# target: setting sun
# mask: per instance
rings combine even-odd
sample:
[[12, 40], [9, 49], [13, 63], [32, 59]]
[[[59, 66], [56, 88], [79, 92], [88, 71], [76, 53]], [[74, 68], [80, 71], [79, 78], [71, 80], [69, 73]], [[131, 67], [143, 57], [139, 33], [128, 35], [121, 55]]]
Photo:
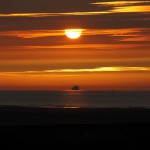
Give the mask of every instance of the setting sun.
[[80, 37], [82, 33], [82, 29], [67, 29], [66, 28], [65, 33], [67, 37], [72, 39], [76, 39]]

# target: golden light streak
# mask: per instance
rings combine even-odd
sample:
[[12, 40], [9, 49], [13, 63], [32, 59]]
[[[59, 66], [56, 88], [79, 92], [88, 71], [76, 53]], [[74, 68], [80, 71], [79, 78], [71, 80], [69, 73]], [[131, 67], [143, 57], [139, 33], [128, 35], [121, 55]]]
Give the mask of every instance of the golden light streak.
[[114, 10], [111, 11], [119, 13], [117, 12], [126, 12], [126, 13], [130, 12], [134, 13], [138, 12], [142, 13], [146, 12], [144, 13], [149, 13], [150, 11], [150, 6], [128, 6], [124, 7], [115, 7]]
[[[120, 50], [120, 49], [124, 50], [129, 49], [136, 49], [140, 48], [147, 49], [149, 48], [149, 44], [144, 44], [140, 45], [136, 44], [124, 44], [126, 45], [120, 44], [109, 44], [109, 47], [108, 44], [75, 44], [77, 45], [73, 44], [69, 44], [71, 45], [59, 45], [55, 46], [57, 45], [51, 46], [12, 46], [14, 47], [10, 46], [0, 46], [0, 49], [4, 49], [4, 48], [8, 50], [9, 50], [10, 54], [12, 52], [11, 50], [17, 51], [19, 50], [26, 51], [26, 52], [30, 50], [38, 50], [43, 49], [41, 50], [54, 49], [67, 49], [65, 50], [72, 49], [85, 49], [106, 50]], [[0, 53], [4, 53], [7, 51], [3, 51]]]
[[150, 67], [98, 67], [100, 68], [86, 69], [69, 69], [55, 70], [45, 70], [44, 72], [50, 73], [54, 72], [59, 73], [63, 72], [65, 73], [80, 72], [105, 72], [105, 71], [109, 72], [113, 72], [116, 71], [114, 72], [118, 71], [116, 72], [121, 71], [150, 71]]
[[18, 13], [14, 14], [16, 13], [12, 14], [0, 14], [0, 17], [42, 17], [57, 16], [80, 16], [93, 15], [97, 15], [110, 13], [111, 12], [103, 11], [96, 11], [94, 12], [72, 12], [58, 13], [20, 13], [16, 14]]
[[146, 12], [144, 13], [148, 12], [146, 13], [150, 12], [150, 1], [115, 1], [111, 2], [103, 2], [89, 3], [92, 4], [100, 6], [102, 5], [103, 7], [103, 5], [106, 6], [110, 6], [114, 7], [112, 9], [107, 11], [107, 12], [112, 13], [127, 13], [131, 12], [133, 13], [138, 12], [142, 13]]
[[60, 73], [79, 73], [90, 72], [88, 73], [92, 72], [90, 73], [97, 72], [130, 72], [141, 71], [148, 72], [150, 71], [150, 67], [132, 67], [116, 66], [112, 66], [108, 67], [103, 67], [88, 69], [63, 69], [51, 70], [35, 71], [24, 71], [20, 72], [22, 71], [18, 72], [1, 72], [0, 75], [14, 74], [18, 75], [16, 74], [20, 75], [18, 74], [25, 74], [29, 75], [36, 74], [38, 75], [39, 74]]
[[81, 107], [73, 106], [65, 106], [62, 108], [69, 109], [77, 109]]
[[150, 4], [150, 1], [112, 1], [108, 2], [99, 2], [91, 3], [89, 4], [99, 5], [112, 6], [126, 6], [138, 4], [140, 5], [143, 4]]

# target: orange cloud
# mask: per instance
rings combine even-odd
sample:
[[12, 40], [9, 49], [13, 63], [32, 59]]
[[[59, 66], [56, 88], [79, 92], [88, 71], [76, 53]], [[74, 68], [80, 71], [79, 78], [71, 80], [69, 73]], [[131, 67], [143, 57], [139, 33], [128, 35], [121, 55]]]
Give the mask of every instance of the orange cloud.
[[101, 2], [89, 3], [92, 4], [100, 6], [112, 6], [112, 9], [111, 9], [106, 12], [111, 13], [126, 13], [130, 12], [134, 13], [135, 12], [139, 12], [141, 13], [148, 12], [146, 13], [150, 12], [150, 1], [113, 1], [109, 2]]
[[78, 16], [93, 15], [97, 15], [113, 13], [120, 12], [150, 12], [150, 2], [148, 1], [113, 1], [111, 2], [100, 2], [90, 3], [90, 4], [106, 6], [112, 6], [113, 8], [109, 10], [104, 11], [100, 11], [78, 12], [74, 12], [52, 13], [53, 12], [45, 13], [21, 13], [5, 14], [0, 13], [0, 17], [40, 17], [57, 16]]
[[142, 36], [144, 37], [137, 35], [134, 37], [130, 37], [122, 39], [120, 40], [123, 41], [133, 41], [137, 42], [146, 41], [150, 41], [150, 36]]
[[14, 37], [29, 38], [36, 38], [40, 37], [55, 36], [60, 36], [65, 35], [64, 31], [62, 30], [30, 30], [26, 31], [6, 31], [0, 32], [0, 36], [10, 36]]
[[126, 6], [135, 5], [139, 4], [137, 5], [146, 4], [150, 4], [150, 1], [111, 1], [107, 2], [101, 2], [89, 3], [92, 4], [98, 5], [111, 6], [116, 6], [114, 7], [118, 6], [116, 7], [121, 6]]
[[18, 13], [14, 14], [0, 14], [0, 17], [42, 17], [57, 16], [78, 16], [93, 15], [97, 15], [110, 13], [111, 12], [103, 11], [95, 11], [93, 12], [71, 12], [57, 13], [20, 13], [16, 14]]
[[147, 13], [150, 12], [150, 6], [127, 6], [125, 7], [115, 7], [114, 10], [111, 11], [116, 12], [130, 12], [135, 13], [136, 12], [145, 13], [143, 12]]
[[[130, 41], [130, 39], [135, 41], [140, 41], [137, 39], [141, 39], [143, 41], [149, 41], [149, 36], [147, 35], [143, 35], [146, 33], [150, 30], [150, 28], [131, 28], [127, 29], [82, 29], [83, 31], [82, 35], [87, 36], [103, 35], [117, 37], [121, 37], [124, 39], [119, 38], [116, 40], [121, 41]], [[0, 36], [18, 37], [21, 38], [31, 38], [48, 37], [61, 36], [65, 36], [65, 32], [63, 31], [66, 29], [61, 29], [63, 30], [37, 30], [19, 31], [2, 31], [0, 32]], [[65, 48], [70, 48], [75, 47], [73, 48], [78, 48], [79, 45], [70, 45], [69, 47], [66, 45], [60, 47]], [[96, 44], [91, 46], [94, 48], [101, 46], [98, 44]], [[52, 48], [55, 48], [60, 46], [52, 46]], [[87, 47], [91, 47], [90, 44], [87, 44]], [[135, 36], [135, 40], [134, 39]]]

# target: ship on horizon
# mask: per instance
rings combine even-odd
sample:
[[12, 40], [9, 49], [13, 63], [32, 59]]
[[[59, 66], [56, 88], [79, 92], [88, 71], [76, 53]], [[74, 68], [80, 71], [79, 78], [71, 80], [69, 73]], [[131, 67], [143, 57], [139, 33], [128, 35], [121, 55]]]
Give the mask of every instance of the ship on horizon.
[[80, 86], [74, 85], [72, 88], [72, 90], [80, 90], [79, 87]]

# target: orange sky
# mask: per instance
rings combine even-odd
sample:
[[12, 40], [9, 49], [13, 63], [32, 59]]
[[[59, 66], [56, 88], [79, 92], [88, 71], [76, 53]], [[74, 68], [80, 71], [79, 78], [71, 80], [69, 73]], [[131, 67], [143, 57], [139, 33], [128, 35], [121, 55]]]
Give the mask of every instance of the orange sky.
[[84, 72], [86, 73], [54, 73], [50, 74], [46, 73], [39, 73], [35, 74], [29, 73], [20, 74], [16, 73], [6, 73], [2, 75], [1, 73], [0, 77], [1, 83], [0, 89], [3, 90], [25, 90], [23, 89], [30, 90], [69, 90], [72, 85], [80, 85], [81, 89], [86, 90], [138, 90], [149, 90], [150, 86], [150, 74], [149, 72], [135, 71], [122, 71], [118, 72], [112, 72], [90, 73]]
[[[84, 90], [150, 90], [150, 18], [150, 2], [141, 0], [137, 1], [113, 1], [103, 2], [92, 0], [83, 1], [79, 0], [62, 0], [61, 2], [57, 0], [44, 1], [40, 0], [31, 0], [25, 3], [21, 3], [17, 0], [15, 4], [8, 0], [0, 3], [0, 18], [1, 22], [0, 27], [0, 90], [68, 90], [75, 84], [79, 85]], [[82, 28], [83, 32], [80, 38], [72, 40], [65, 35], [65, 30], [70, 28]]]

